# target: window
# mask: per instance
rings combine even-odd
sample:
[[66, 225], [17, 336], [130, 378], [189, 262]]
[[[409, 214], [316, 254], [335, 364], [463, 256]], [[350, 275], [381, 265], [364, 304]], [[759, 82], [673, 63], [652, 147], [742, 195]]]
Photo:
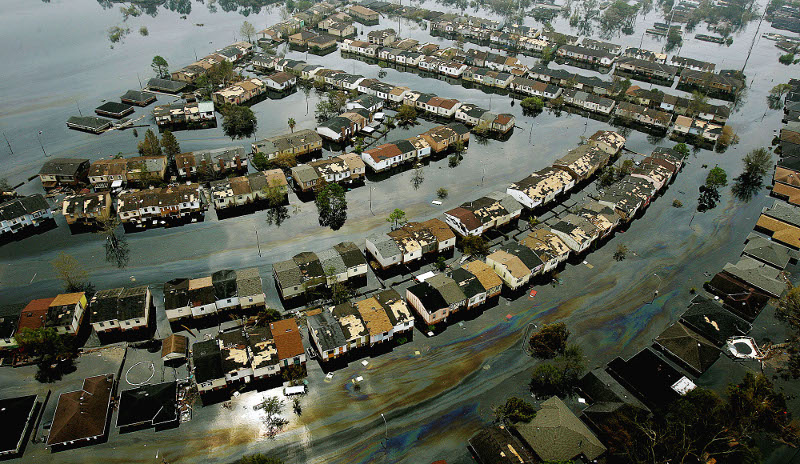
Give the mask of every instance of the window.
[[104, 322], [100, 322], [99, 325], [100, 327], [104, 327]]

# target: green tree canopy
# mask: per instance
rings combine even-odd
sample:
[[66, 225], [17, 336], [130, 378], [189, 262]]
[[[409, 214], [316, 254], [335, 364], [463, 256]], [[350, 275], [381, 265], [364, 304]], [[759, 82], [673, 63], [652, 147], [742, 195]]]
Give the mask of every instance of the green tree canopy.
[[393, 227], [396, 228], [406, 222], [406, 214], [403, 210], [396, 208], [389, 216], [386, 220], [390, 223], [393, 223]]
[[489, 246], [485, 239], [481, 236], [467, 235], [462, 240], [462, 247], [464, 255], [470, 255], [472, 254], [485, 256], [489, 254]]
[[257, 120], [255, 115], [250, 108], [242, 106], [231, 105], [227, 105], [222, 108], [223, 122], [223, 132], [232, 139], [240, 139], [250, 137], [256, 133], [257, 127]]
[[157, 156], [162, 154], [161, 144], [156, 134], [150, 129], [148, 128], [142, 141], [137, 144], [138, 151], [141, 155], [148, 156]]
[[165, 130], [162, 134], [161, 141], [161, 146], [165, 154], [170, 157], [174, 157], [176, 155], [181, 153], [180, 145], [173, 133], [169, 130]]
[[169, 78], [170, 76], [168, 66], [168, 62], [161, 56], [158, 55], [153, 58], [151, 65], [152, 68], [157, 77], [162, 78]]
[[536, 410], [532, 404], [518, 397], [509, 397], [505, 403], [494, 408], [494, 410], [496, 417], [499, 421], [504, 422], [507, 420], [513, 423], [520, 422], [529, 422], [536, 416]]
[[538, 358], [545, 359], [551, 359], [564, 352], [567, 346], [567, 342], [570, 332], [564, 323], [560, 322], [559, 323], [547, 324], [543, 325], [540, 329], [531, 335], [529, 341], [529, 346], [533, 355]]

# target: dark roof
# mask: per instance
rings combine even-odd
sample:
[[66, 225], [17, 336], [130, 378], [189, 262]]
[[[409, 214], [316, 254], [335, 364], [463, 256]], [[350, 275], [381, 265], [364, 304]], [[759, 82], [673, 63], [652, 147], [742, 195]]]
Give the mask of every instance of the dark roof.
[[651, 408], [664, 407], [678, 398], [679, 394], [670, 387], [683, 377], [683, 375], [651, 350], [646, 348], [625, 362], [620, 356], [608, 363], [607, 372], [618, 381], [641, 401]]
[[517, 242], [511, 242], [500, 247], [500, 249], [520, 259], [526, 267], [532, 271], [543, 264], [542, 260], [529, 248]]
[[75, 158], [54, 158], [45, 162], [39, 172], [39, 175], [75, 176], [84, 167], [88, 167], [89, 159]]
[[177, 410], [177, 382], [166, 382], [158, 384], [145, 385], [129, 390], [123, 391], [120, 395], [117, 420], [117, 427], [123, 427], [141, 425], [150, 425], [155, 426], [176, 421], [178, 417]]
[[36, 406], [37, 395], [29, 395], [20, 397], [8, 398], [0, 400], [0, 421], [3, 425], [3, 432], [0, 436], [0, 454], [14, 453], [18, 452], [22, 446], [23, 440]]
[[367, 264], [366, 258], [356, 244], [352, 242], [342, 242], [333, 246], [333, 248], [340, 254], [343, 261], [348, 268], [354, 267]]
[[187, 84], [183, 82], [173, 81], [168, 79], [152, 78], [147, 82], [147, 87], [154, 90], [162, 90], [175, 93], [180, 91], [187, 87]]
[[89, 310], [90, 319], [90, 323], [102, 322], [117, 319], [117, 302], [120, 294], [124, 288], [116, 288], [114, 289], [106, 289], [98, 291], [94, 296], [91, 302]]
[[477, 278], [477, 277], [465, 269], [461, 268], [457, 268], [452, 271], [451, 274], [452, 279], [458, 284], [464, 294], [468, 299], [473, 297], [476, 295], [487, 292], [486, 290]]
[[583, 396], [587, 397], [591, 406], [603, 404], [614, 403], [626, 404], [644, 410], [648, 408], [616, 380], [607, 373], [602, 367], [589, 372], [582, 377], [579, 382], [579, 388]]
[[770, 296], [764, 292], [754, 288], [748, 284], [724, 272], [718, 272], [708, 284], [708, 290], [721, 298], [726, 308], [747, 320], [752, 322], [760, 313], [769, 301]]
[[409, 287], [407, 290], [417, 297], [427, 311], [432, 312], [449, 306], [439, 291], [426, 282], [422, 282]]
[[132, 111], [132, 106], [129, 104], [117, 102], [109, 101], [95, 108], [96, 112], [97, 111], [114, 114], [123, 114]]
[[131, 101], [143, 104], [156, 99], [156, 96], [153, 94], [148, 92], [136, 90], [128, 90], [125, 94], [120, 97], [122, 101], [123, 100]]
[[709, 369], [719, 357], [720, 351], [710, 342], [681, 323], [678, 322], [665, 329], [655, 340], [656, 345], [665, 351], [681, 364], [689, 369], [693, 372], [699, 375]]
[[308, 316], [306, 320], [309, 332], [313, 332], [314, 336], [313, 338], [317, 341], [319, 349], [324, 352], [329, 351], [347, 344], [347, 339], [339, 323], [330, 311], [323, 309], [321, 313]]
[[701, 295], [697, 295], [688, 306], [686, 311], [681, 318], [681, 322], [718, 346], [724, 345], [729, 337], [747, 334], [751, 328], [750, 324], [735, 315], [716, 302]]
[[47, 442], [49, 446], [57, 445], [82, 439], [88, 439], [105, 435], [113, 382], [114, 374], [106, 374], [84, 379], [82, 390], [63, 393], [59, 397]]
[[216, 339], [206, 340], [207, 341], [196, 342], [192, 347], [192, 359], [194, 367], [194, 372], [196, 383], [202, 383], [211, 380], [222, 378], [224, 375], [222, 368], [222, 361], [220, 348]]
[[99, 131], [107, 128], [111, 126], [112, 120], [105, 118], [93, 116], [70, 116], [67, 121], [67, 126], [75, 126], [81, 128], [87, 128]]
[[165, 309], [172, 309], [184, 307], [189, 305], [190, 300], [188, 292], [189, 283], [189, 279], [183, 278], [177, 278], [165, 283], [163, 293], [164, 293]]
[[0, 338], [11, 338], [15, 333], [19, 324], [21, 312], [25, 308], [26, 304], [15, 303], [17, 304], [7, 304], [0, 306]]
[[232, 270], [221, 270], [213, 273], [212, 276], [212, 283], [214, 290], [214, 295], [217, 300], [221, 300], [231, 298], [237, 296], [236, 271]]
[[138, 318], [142, 318], [146, 316], [146, 307], [149, 302], [147, 301], [148, 291], [148, 286], [141, 286], [137, 287], [124, 289], [121, 293], [118, 302], [118, 320], [128, 320]]
[[539, 462], [527, 449], [518, 438], [509, 431], [509, 429], [501, 425], [494, 425], [483, 428], [469, 439], [469, 445], [480, 464], [525, 464]]

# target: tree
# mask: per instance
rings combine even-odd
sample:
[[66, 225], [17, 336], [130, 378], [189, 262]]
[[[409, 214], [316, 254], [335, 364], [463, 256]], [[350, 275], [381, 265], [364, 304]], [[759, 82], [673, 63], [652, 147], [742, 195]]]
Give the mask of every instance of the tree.
[[144, 139], [137, 144], [138, 151], [140, 155], [147, 156], [157, 156], [162, 154], [161, 145], [157, 136], [151, 129], [148, 129], [145, 134]]
[[263, 327], [268, 326], [272, 322], [278, 321], [283, 319], [283, 317], [279, 311], [272, 308], [266, 307], [260, 311], [256, 317], [256, 326]]
[[679, 143], [674, 146], [673, 149], [674, 150], [683, 156], [684, 158], [689, 155], [690, 151], [686, 144], [684, 143]]
[[62, 282], [66, 293], [83, 292], [90, 292], [93, 287], [88, 280], [88, 273], [72, 255], [60, 252], [57, 258], [51, 263], [59, 278]]
[[393, 228], [395, 229], [406, 222], [406, 214], [403, 210], [396, 208], [389, 216], [386, 220], [390, 223], [393, 223]]
[[129, 259], [129, 249], [127, 239], [124, 235], [118, 235], [117, 230], [120, 225], [120, 221], [117, 216], [113, 216], [101, 223], [101, 229], [99, 234], [104, 237], [104, 244], [106, 261], [115, 265], [121, 269], [127, 266]]
[[523, 99], [520, 104], [525, 111], [536, 113], [542, 111], [544, 106], [544, 102], [540, 98], [536, 97], [528, 97]]
[[230, 105], [226, 105], [221, 110], [223, 117], [223, 132], [232, 139], [240, 139], [250, 137], [254, 135], [257, 129], [257, 120], [255, 115], [250, 108], [242, 106]]
[[318, 102], [316, 106], [315, 116], [317, 120], [321, 122], [329, 119], [341, 113], [345, 109], [347, 101], [347, 95], [345, 92], [338, 90], [334, 90], [327, 93], [327, 98]]
[[718, 138], [717, 143], [717, 147], [718, 151], [722, 151], [730, 145], [738, 143], [739, 139], [733, 128], [729, 124], [722, 127], [722, 132]]
[[55, 328], [49, 327], [42, 327], [37, 329], [23, 328], [14, 337], [22, 352], [34, 358], [38, 358], [38, 370], [35, 376], [39, 382], [51, 382], [61, 378], [64, 368], [71, 365], [75, 353], [65, 335], [59, 334]]
[[261, 409], [264, 414], [264, 423], [267, 429], [267, 437], [274, 438], [279, 433], [288, 422], [286, 419], [281, 416], [284, 406], [284, 402], [274, 395], [264, 400], [256, 406], [257, 409]]
[[413, 170], [413, 174], [411, 180], [412, 185], [415, 190], [419, 189], [421, 185], [424, 181], [424, 175], [421, 164], [417, 164]]
[[718, 188], [723, 187], [727, 185], [727, 175], [725, 171], [718, 166], [716, 166], [710, 170], [706, 178], [705, 186], [709, 188]]
[[708, 97], [700, 91], [696, 90], [692, 92], [692, 98], [689, 103], [688, 109], [691, 114], [697, 114], [704, 111], [708, 105]]
[[794, 61], [795, 57], [794, 53], [790, 52], [779, 56], [779, 62], [782, 64], [787, 65], [791, 65]]
[[6, 178], [0, 178], [0, 192], [10, 192], [14, 190]]
[[256, 34], [256, 30], [254, 26], [248, 21], [244, 21], [240, 29], [240, 33], [245, 39], [246, 37], [247, 42], [252, 42], [252, 37]]
[[494, 412], [497, 420], [500, 422], [504, 422], [509, 421], [513, 423], [520, 422], [528, 423], [536, 416], [536, 410], [532, 404], [518, 397], [511, 397], [507, 399], [505, 403], [494, 408]]
[[399, 109], [396, 117], [401, 125], [409, 125], [415, 123], [417, 116], [417, 112], [415, 108], [407, 104], [403, 104]]
[[334, 183], [324, 186], [317, 194], [315, 200], [319, 215], [319, 224], [322, 226], [329, 226], [332, 230], [337, 230], [343, 226], [347, 218], [347, 203], [344, 190], [339, 184]]
[[553, 396], [568, 397], [575, 394], [579, 381], [585, 370], [585, 363], [581, 349], [575, 345], [568, 345], [562, 354], [550, 361], [540, 364], [534, 369], [530, 385], [531, 391], [539, 397]]
[[781, 107], [783, 96], [787, 93], [792, 89], [791, 85], [786, 83], [782, 83], [775, 86], [771, 89], [767, 97], [768, 102], [768, 106], [772, 109], [780, 109]]
[[772, 158], [770, 152], [765, 148], [761, 147], [753, 150], [746, 154], [742, 161], [744, 165], [743, 173], [734, 179], [734, 184], [732, 191], [735, 197], [742, 201], [748, 201], [761, 189], [763, 178], [767, 173], [772, 164]]
[[462, 247], [464, 255], [482, 255], [484, 256], [489, 254], [489, 248], [488, 244], [485, 239], [481, 236], [468, 235], [463, 238], [462, 243]]
[[667, 37], [667, 52], [682, 44], [682, 37], [679, 29], [675, 28], [670, 28]]
[[446, 199], [448, 197], [449, 193], [447, 189], [443, 187], [441, 187], [437, 190], [436, 194], [438, 198], [442, 200]]
[[540, 329], [531, 335], [528, 343], [532, 354], [536, 357], [542, 359], [551, 359], [563, 353], [567, 346], [567, 342], [570, 332], [564, 323], [555, 323], [551, 324], [546, 324]]
[[787, 351], [789, 355], [785, 365], [781, 366], [779, 370], [782, 376], [786, 379], [795, 379], [800, 378], [800, 287], [793, 287], [778, 301], [776, 312], [776, 318], [786, 324], [792, 333]]
[[289, 118], [288, 121], [288, 125], [290, 129], [291, 133], [293, 133], [294, 128], [296, 125], [296, 121], [293, 119], [295, 118]]
[[284, 464], [284, 461], [278, 458], [269, 456], [259, 453], [258, 454], [246, 455], [237, 461], [237, 464]]
[[169, 75], [168, 63], [163, 57], [156, 55], [152, 61], [151, 66], [154, 72], [158, 78], [169, 78], [170, 74]]
[[443, 256], [438, 256], [435, 263], [435, 267], [441, 272], [444, 272], [447, 267], [446, 258]]
[[176, 155], [181, 153], [180, 145], [173, 133], [169, 130], [165, 130], [162, 134], [161, 139], [161, 147], [163, 147], [164, 154], [171, 158]]
[[618, 245], [617, 249], [613, 255], [613, 258], [617, 261], [621, 261], [625, 260], [627, 253], [628, 249], [625, 245], [621, 244], [619, 245]]
[[147, 27], [145, 26], [141, 26], [139, 30], [140, 35], [143, 36], [147, 36], [149, 35], [149, 31]]

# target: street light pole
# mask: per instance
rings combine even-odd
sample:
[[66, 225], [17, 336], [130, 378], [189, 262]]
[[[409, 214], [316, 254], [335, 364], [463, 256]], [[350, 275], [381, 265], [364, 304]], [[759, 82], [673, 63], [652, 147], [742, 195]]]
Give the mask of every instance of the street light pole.
[[380, 414], [384, 421], [385, 427], [385, 439], [387, 442], [388, 444], [388, 424], [385, 417], [383, 413]]
[[260, 243], [257, 229], [254, 224], [253, 228], [254, 226], [255, 236], [256, 234], [257, 245], [259, 257], [262, 257], [260, 246]]
[[654, 301], [654, 300], [658, 295], [660, 286], [663, 282], [663, 279], [655, 273], [653, 275], [659, 279], [659, 282], [655, 291], [654, 292], [653, 297], [650, 303], [651, 305]]
[[42, 133], [41, 129], [37, 134], [37, 138], [40, 144], [40, 146], [42, 150], [45, 157], [49, 157], [48, 156], [43, 146], [43, 144], [40, 137]]

